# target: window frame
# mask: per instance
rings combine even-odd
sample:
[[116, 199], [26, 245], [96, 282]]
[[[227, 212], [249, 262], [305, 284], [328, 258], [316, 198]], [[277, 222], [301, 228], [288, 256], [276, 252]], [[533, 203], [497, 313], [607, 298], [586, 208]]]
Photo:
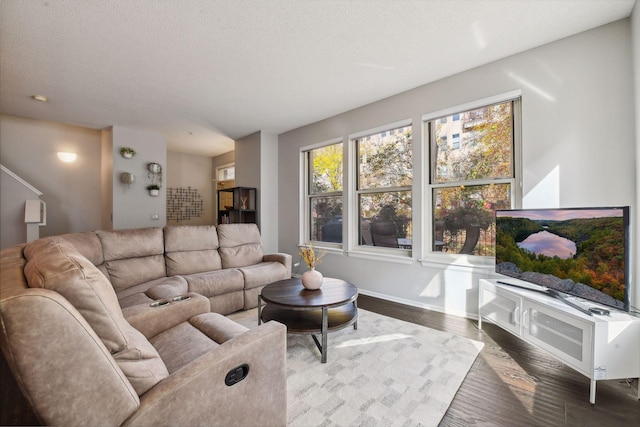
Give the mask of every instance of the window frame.
[[[492, 184], [510, 184], [511, 200], [511, 208], [522, 208], [522, 188], [522, 94], [520, 90], [516, 90], [444, 109], [423, 115], [422, 122], [423, 145], [426, 149], [424, 156], [424, 163], [427, 168], [423, 185], [423, 219], [425, 227], [424, 237], [426, 243], [423, 248], [423, 256], [420, 260], [425, 266], [433, 262], [452, 264], [460, 263], [465, 265], [491, 267], [494, 262], [495, 256], [454, 254], [435, 251], [433, 245], [435, 232], [434, 225], [434, 204], [433, 195], [437, 188], [449, 188], [457, 186], [480, 186]], [[513, 175], [508, 178], [494, 178], [474, 180], [469, 180], [441, 183], [435, 183], [437, 158], [434, 153], [434, 144], [439, 142], [432, 131], [430, 123], [434, 123], [442, 117], [462, 113], [467, 111], [506, 102], [512, 102], [513, 145], [512, 154]]]
[[[412, 257], [412, 250], [360, 244], [360, 208], [359, 201], [360, 195], [379, 193], [390, 193], [402, 191], [410, 192], [413, 200], [415, 180], [415, 126], [411, 118], [390, 123], [354, 133], [349, 135], [349, 167], [351, 179], [349, 205], [349, 219], [348, 224], [350, 241], [348, 246], [354, 254], [369, 255], [384, 254], [386, 258], [397, 259], [406, 259]], [[411, 144], [412, 150], [412, 185], [404, 186], [380, 187], [360, 189], [359, 155], [358, 150], [358, 140], [373, 135], [380, 134], [408, 126], [412, 128]], [[411, 222], [415, 221], [414, 208], [411, 208]]]
[[[331, 250], [341, 250], [345, 244], [345, 222], [344, 218], [345, 202], [345, 170], [345, 149], [344, 138], [341, 137], [328, 140], [300, 148], [300, 166], [301, 174], [300, 189], [301, 211], [303, 215], [300, 222], [300, 227], [299, 236], [300, 236], [299, 247], [311, 242], [317, 247], [327, 248]], [[338, 191], [323, 193], [311, 193], [311, 187], [313, 180], [313, 170], [310, 163], [310, 153], [315, 150], [329, 146], [342, 144], [342, 162], [343, 166], [342, 187], [342, 191]], [[337, 196], [342, 197], [343, 208], [343, 216], [342, 243], [311, 240], [311, 230], [312, 226], [311, 213], [312, 215], [311, 207], [312, 199], [320, 197], [335, 197]]]

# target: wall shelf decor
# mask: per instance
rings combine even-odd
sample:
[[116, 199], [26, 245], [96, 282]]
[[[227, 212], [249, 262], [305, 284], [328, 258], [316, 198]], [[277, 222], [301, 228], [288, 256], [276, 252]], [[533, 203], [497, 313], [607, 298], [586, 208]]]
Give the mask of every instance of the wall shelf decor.
[[159, 196], [160, 186], [156, 185], [157, 184], [153, 184], [146, 187], [149, 192], [149, 195], [153, 197], [155, 197]]
[[160, 164], [153, 162], [147, 164], [147, 176], [150, 181], [150, 185], [155, 185], [161, 188], [162, 184], [162, 167]]
[[120, 176], [120, 180], [123, 184], [127, 184], [127, 185], [131, 184], [135, 181], [135, 177], [134, 174], [127, 172], [123, 172]]
[[197, 189], [189, 187], [185, 188], [167, 188], [167, 221], [187, 221], [196, 218], [202, 217], [204, 212], [203, 201], [201, 196]]

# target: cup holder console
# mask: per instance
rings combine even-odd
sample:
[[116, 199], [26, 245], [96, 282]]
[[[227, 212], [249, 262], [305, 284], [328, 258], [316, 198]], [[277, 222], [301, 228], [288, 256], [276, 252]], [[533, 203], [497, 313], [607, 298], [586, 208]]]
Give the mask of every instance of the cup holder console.
[[162, 299], [153, 301], [150, 305], [150, 307], [160, 307], [165, 306], [171, 303], [172, 302], [176, 302], [185, 301], [191, 299], [191, 296], [185, 295], [180, 295], [182, 296], [178, 296], [171, 298], [171, 300]]
[[156, 300], [149, 305], [152, 307], [159, 307], [164, 306], [170, 303], [166, 300]]

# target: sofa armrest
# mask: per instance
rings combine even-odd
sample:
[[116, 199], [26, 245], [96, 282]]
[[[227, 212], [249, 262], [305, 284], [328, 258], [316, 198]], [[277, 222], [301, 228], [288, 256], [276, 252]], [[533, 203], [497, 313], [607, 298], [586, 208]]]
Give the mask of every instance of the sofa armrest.
[[[228, 341], [175, 372], [140, 397], [140, 408], [123, 425], [142, 425], [155, 426], [159, 425], [228, 426], [234, 425], [253, 426], [285, 426], [287, 409], [286, 378], [286, 326], [272, 321], [250, 330]], [[225, 385], [226, 374], [245, 364], [250, 368], [245, 379], [230, 386]]]
[[199, 314], [210, 312], [210, 303], [209, 299], [197, 293], [190, 292], [180, 297], [189, 297], [191, 298], [176, 301], [170, 298], [158, 300], [151, 304], [140, 304], [122, 309], [123, 314], [125, 318], [134, 328], [138, 330], [148, 339], [181, 323], [187, 321], [191, 318]]
[[292, 270], [292, 255], [285, 253], [274, 253], [272, 254], [265, 254], [263, 257], [263, 261], [268, 262], [279, 262], [284, 265], [290, 277]]

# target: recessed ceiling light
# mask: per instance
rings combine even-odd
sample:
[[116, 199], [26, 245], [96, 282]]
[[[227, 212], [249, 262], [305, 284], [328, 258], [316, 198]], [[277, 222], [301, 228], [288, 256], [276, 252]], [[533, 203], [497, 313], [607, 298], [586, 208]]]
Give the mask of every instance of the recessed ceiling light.
[[46, 97], [42, 95], [33, 95], [32, 98], [33, 99], [39, 102], [45, 103], [48, 100], [47, 97]]

